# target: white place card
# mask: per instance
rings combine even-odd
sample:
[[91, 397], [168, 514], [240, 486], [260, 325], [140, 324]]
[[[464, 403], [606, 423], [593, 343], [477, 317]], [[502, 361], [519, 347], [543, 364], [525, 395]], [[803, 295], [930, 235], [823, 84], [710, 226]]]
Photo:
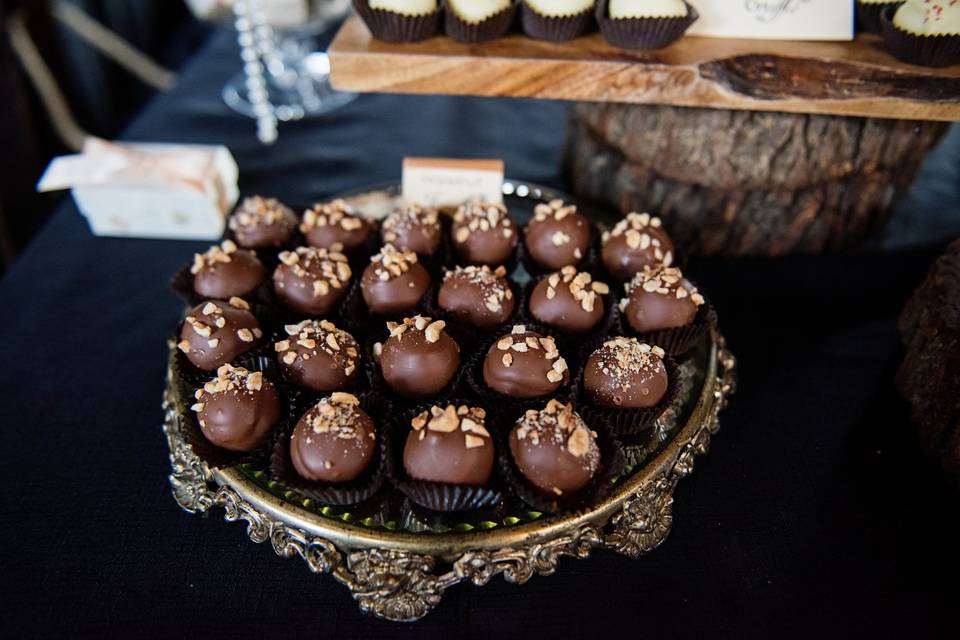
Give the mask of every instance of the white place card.
[[699, 11], [700, 17], [687, 31], [688, 35], [729, 38], [840, 41], [854, 39], [854, 0], [687, 0]]
[[504, 164], [502, 160], [484, 159], [418, 158], [405, 158], [403, 162], [402, 191], [403, 198], [406, 202], [435, 207], [454, 207], [470, 200], [478, 199], [492, 203], [502, 203], [502, 188], [504, 176]]

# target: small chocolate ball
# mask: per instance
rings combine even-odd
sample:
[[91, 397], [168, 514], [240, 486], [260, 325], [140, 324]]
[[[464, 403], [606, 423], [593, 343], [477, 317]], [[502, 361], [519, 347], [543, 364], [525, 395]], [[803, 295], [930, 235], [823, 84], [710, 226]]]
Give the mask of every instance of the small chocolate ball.
[[396, 210], [386, 217], [381, 226], [381, 238], [385, 244], [393, 244], [397, 249], [412, 251], [422, 256], [432, 256], [437, 250], [442, 239], [442, 228], [439, 218], [439, 213], [437, 209], [424, 207], [414, 204], [408, 204]]
[[452, 271], [446, 271], [438, 296], [438, 305], [457, 320], [482, 330], [490, 330], [501, 325], [511, 317], [515, 308], [515, 299], [504, 266], [499, 266], [493, 271], [487, 265], [477, 266], [457, 267]]
[[620, 301], [620, 309], [631, 328], [639, 333], [644, 333], [687, 326], [693, 322], [700, 306], [704, 303], [704, 298], [691, 283], [684, 278], [680, 269], [672, 267], [645, 267], [624, 287], [628, 296]]
[[203, 388], [197, 390], [195, 395], [196, 403], [190, 408], [195, 411], [203, 435], [213, 444], [233, 451], [246, 452], [254, 450], [264, 442], [270, 430], [279, 420], [281, 409], [279, 394], [273, 384], [259, 372], [249, 372], [246, 368], [223, 365], [217, 369], [217, 377], [205, 384]]
[[192, 364], [205, 371], [213, 371], [251, 349], [255, 343], [263, 334], [256, 319], [249, 310], [249, 305], [242, 299], [233, 296], [227, 304], [221, 301], [207, 301], [196, 306], [186, 317], [181, 328], [178, 347]]
[[280, 261], [273, 275], [274, 290], [280, 302], [289, 308], [306, 315], [322, 316], [331, 312], [346, 295], [352, 274], [351, 269], [344, 254], [320, 248], [308, 247], [300, 247], [293, 251], [281, 252], [279, 256]]
[[379, 253], [371, 257], [371, 264], [366, 267], [361, 278], [361, 293], [371, 314], [388, 315], [403, 313], [412, 309], [421, 301], [431, 285], [431, 278], [427, 270], [418, 261], [416, 252], [398, 250], [388, 243]]
[[559, 199], [555, 199], [546, 204], [540, 203], [534, 209], [534, 216], [526, 227], [524, 239], [527, 251], [534, 262], [547, 269], [558, 270], [566, 266], [579, 264], [587, 253], [591, 238], [590, 226], [586, 219], [577, 212], [576, 205], [568, 205]]
[[599, 467], [600, 454], [595, 435], [571, 406], [551, 399], [543, 410], [529, 410], [519, 419], [509, 435], [509, 447], [514, 461], [522, 476], [541, 492], [552, 497], [561, 497], [583, 488], [595, 475]]
[[653, 407], [662, 400], [668, 387], [668, 376], [663, 359], [666, 353], [659, 347], [640, 342], [635, 338], [616, 337], [606, 342], [589, 356], [584, 373], [584, 387], [593, 401], [604, 407], [629, 409]]
[[228, 225], [239, 245], [248, 248], [277, 248], [287, 243], [297, 227], [298, 219], [295, 213], [276, 199], [253, 196], [243, 200], [231, 216]]
[[674, 244], [663, 229], [661, 220], [646, 213], [634, 213], [629, 214], [615, 225], [613, 229], [602, 235], [602, 252], [601, 256], [604, 266], [611, 275], [621, 281], [628, 281], [645, 266], [663, 265], [670, 266], [673, 260]]
[[358, 345], [352, 335], [326, 320], [306, 320], [297, 324], [285, 326], [285, 332], [289, 337], [274, 344], [280, 368], [286, 378], [299, 386], [322, 392], [327, 392], [344, 389], [356, 381], [359, 370], [360, 354]]
[[525, 399], [542, 397], [552, 394], [565, 382], [569, 379], [569, 371], [565, 360], [560, 355], [553, 337], [544, 337], [535, 332], [528, 331], [524, 325], [515, 325], [510, 334], [504, 336], [489, 348], [485, 358], [483, 368], [483, 378], [486, 385], [499, 393], [512, 397]]
[[443, 408], [435, 406], [413, 418], [403, 453], [403, 465], [408, 476], [415, 480], [458, 485], [482, 486], [488, 483], [494, 462], [494, 446], [489, 433], [485, 427], [485, 409], [475, 407], [447, 405]]
[[577, 272], [575, 267], [569, 266], [540, 280], [531, 293], [529, 304], [530, 313], [539, 322], [566, 333], [583, 333], [594, 329], [604, 316], [604, 302], [601, 296], [609, 293], [609, 288], [605, 283], [594, 281], [588, 272]]
[[331, 202], [318, 204], [304, 213], [303, 219], [299, 230], [305, 235], [308, 245], [346, 254], [352, 254], [363, 246], [374, 231], [373, 222], [355, 213], [345, 201], [339, 199]]
[[388, 322], [387, 327], [391, 335], [379, 348], [375, 347], [375, 355], [379, 361], [384, 380], [398, 394], [412, 398], [424, 398], [434, 395], [444, 388], [454, 377], [460, 364], [460, 350], [458, 344], [444, 331], [445, 321], [420, 316], [405, 318], [402, 323]]
[[191, 272], [194, 276], [193, 290], [200, 296], [224, 300], [234, 296], [242, 296], [251, 292], [264, 280], [266, 273], [264, 266], [252, 251], [238, 249], [235, 243], [225, 239], [220, 245], [214, 245], [204, 254], [195, 254]]
[[493, 266], [503, 264], [509, 260], [515, 250], [518, 240], [515, 224], [508, 214], [506, 207], [501, 204], [493, 204], [474, 202], [459, 206], [453, 217], [452, 233], [454, 248], [463, 261], [470, 264], [485, 264]]
[[358, 397], [344, 392], [334, 392], [331, 396], [322, 399], [302, 416], [296, 425], [290, 441], [290, 455], [294, 468], [300, 476], [308, 480], [336, 483], [347, 482], [358, 478], [368, 467], [375, 454], [376, 433], [373, 421], [360, 407]]

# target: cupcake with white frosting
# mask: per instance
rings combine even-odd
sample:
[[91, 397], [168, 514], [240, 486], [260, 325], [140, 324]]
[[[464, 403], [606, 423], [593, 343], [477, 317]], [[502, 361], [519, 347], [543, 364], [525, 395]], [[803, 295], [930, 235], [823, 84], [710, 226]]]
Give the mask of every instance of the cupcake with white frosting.
[[522, 0], [521, 14], [523, 31], [530, 37], [552, 41], [564, 41], [583, 35], [591, 29], [594, 17], [595, 0]]
[[895, 7], [903, 3], [903, 0], [856, 0], [857, 29], [862, 32], [879, 34], [881, 31], [881, 15], [884, 10], [891, 7]]
[[960, 0], [909, 0], [898, 7], [890, 7], [883, 12], [881, 21], [884, 39], [887, 49], [897, 58], [910, 64], [938, 67], [960, 64]]
[[607, 42], [615, 46], [627, 48], [657, 49], [665, 47], [680, 38], [699, 16], [695, 8], [683, 0], [599, 0], [596, 10], [596, 16], [602, 35]]
[[439, 32], [441, 12], [438, 0], [352, 0], [354, 8], [376, 39], [388, 42], [415, 42], [435, 35]]
[[473, 43], [492, 40], [507, 34], [513, 23], [517, 9], [516, 0], [445, 0], [445, 31], [448, 36], [460, 42]]

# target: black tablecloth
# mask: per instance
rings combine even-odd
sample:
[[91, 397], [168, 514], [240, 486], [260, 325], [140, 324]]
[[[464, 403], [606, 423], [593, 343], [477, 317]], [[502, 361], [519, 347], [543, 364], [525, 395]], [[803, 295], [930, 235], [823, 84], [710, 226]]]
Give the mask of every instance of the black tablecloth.
[[[888, 249], [821, 258], [693, 262], [691, 269], [712, 296], [740, 366], [741, 384], [710, 452], [676, 491], [673, 532], [659, 550], [636, 561], [599, 551], [588, 561], [563, 561], [558, 573], [517, 587], [495, 578], [487, 587], [456, 586], [428, 618], [407, 626], [365, 618], [342, 586], [249, 541], [241, 525], [182, 513], [169, 494], [167, 450], [160, 428], [167, 338], [178, 319], [181, 305], [166, 289], [169, 276], [202, 245], [197, 243], [93, 238], [71, 203], [62, 208], [1, 283], [3, 366], [0, 370], [2, 442], [0, 634], [197, 636], [201, 633], [316, 637], [456, 634], [487, 639], [529, 633], [591, 637], [616, 624], [635, 636], [901, 635], [932, 635], [955, 609], [960, 535], [956, 495], [941, 481], [935, 464], [919, 455], [906, 408], [891, 386], [900, 355], [894, 317], [940, 247], [904, 248], [918, 221], [934, 219], [955, 229], [957, 215], [937, 189], [956, 190], [956, 134], [952, 152], [935, 156], [891, 233], [874, 242]], [[503, 156], [511, 176], [558, 185], [565, 106], [558, 103], [370, 95], [323, 119], [282, 126], [279, 145], [264, 149], [252, 139], [252, 122], [230, 114], [218, 98], [224, 80], [238, 67], [228, 34], [220, 34], [186, 71], [178, 87], [149, 106], [126, 135], [133, 140], [227, 143], [240, 161], [243, 189], [303, 203], [342, 190], [398, 177], [403, 155]], [[944, 244], [943, 227], [923, 226]]]

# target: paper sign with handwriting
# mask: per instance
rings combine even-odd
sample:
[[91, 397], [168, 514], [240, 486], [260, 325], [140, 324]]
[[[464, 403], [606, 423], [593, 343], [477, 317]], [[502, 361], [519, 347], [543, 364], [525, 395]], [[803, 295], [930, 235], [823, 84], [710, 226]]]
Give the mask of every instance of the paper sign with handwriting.
[[487, 202], [498, 203], [502, 202], [502, 188], [504, 173], [504, 164], [502, 160], [479, 160], [436, 158], [405, 158], [403, 162], [402, 192], [403, 198], [406, 202], [436, 207], [445, 207], [456, 206], [470, 200], [481, 199]]
[[687, 35], [734, 38], [804, 40], [852, 40], [854, 35], [854, 0], [688, 0], [699, 11], [700, 17], [688, 30]]

